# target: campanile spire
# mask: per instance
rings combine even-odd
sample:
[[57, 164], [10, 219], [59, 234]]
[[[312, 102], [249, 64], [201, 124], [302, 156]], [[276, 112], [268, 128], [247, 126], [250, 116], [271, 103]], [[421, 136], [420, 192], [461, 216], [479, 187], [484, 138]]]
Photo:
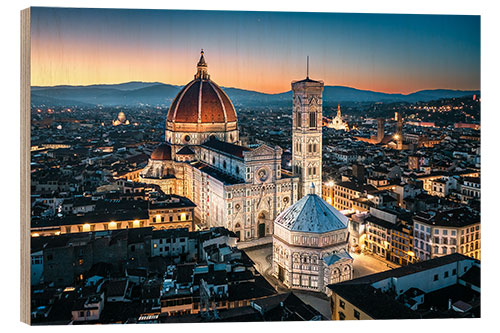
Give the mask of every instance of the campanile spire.
[[309, 79], [309, 56], [307, 56], [307, 71], [306, 78]]

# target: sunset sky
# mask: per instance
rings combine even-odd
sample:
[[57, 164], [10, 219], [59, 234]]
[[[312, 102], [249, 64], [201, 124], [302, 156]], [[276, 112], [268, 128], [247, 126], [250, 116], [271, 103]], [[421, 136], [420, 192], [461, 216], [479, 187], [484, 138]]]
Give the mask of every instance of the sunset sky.
[[108, 84], [132, 81], [156, 82], [183, 85], [193, 79], [201, 47], [204, 51], [210, 76], [218, 85], [274, 93], [290, 90], [290, 81], [306, 77], [306, 56], [310, 56], [310, 78], [323, 80], [326, 85], [339, 85], [391, 93], [409, 93], [424, 89], [480, 89], [480, 16], [402, 15], [260, 12], [237, 12], [39, 8], [34, 7], [31, 16], [32, 86]]

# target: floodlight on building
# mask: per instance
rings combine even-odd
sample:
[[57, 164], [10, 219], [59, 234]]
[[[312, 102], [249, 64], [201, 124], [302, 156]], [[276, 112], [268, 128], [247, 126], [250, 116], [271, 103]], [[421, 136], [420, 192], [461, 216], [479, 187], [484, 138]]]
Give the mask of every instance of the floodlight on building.
[[134, 228], [135, 227], [139, 227], [140, 225], [140, 221], [138, 220], [134, 220], [133, 223]]

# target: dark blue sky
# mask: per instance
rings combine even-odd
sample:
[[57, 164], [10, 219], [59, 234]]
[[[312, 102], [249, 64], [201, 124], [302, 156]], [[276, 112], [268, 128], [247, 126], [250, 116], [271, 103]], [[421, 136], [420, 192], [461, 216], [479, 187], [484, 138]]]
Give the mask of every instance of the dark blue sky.
[[192, 77], [200, 49], [204, 47], [211, 76], [221, 85], [271, 92], [288, 91], [290, 81], [305, 76], [305, 56], [311, 56], [311, 77], [324, 80], [327, 85], [343, 85], [372, 90], [406, 93], [423, 89], [447, 88], [456, 89], [480, 89], [480, 16], [428, 15], [259, 12], [85, 9], [33, 8], [32, 16], [33, 85], [71, 84], [110, 83], [129, 80], [158, 81], [182, 85]]

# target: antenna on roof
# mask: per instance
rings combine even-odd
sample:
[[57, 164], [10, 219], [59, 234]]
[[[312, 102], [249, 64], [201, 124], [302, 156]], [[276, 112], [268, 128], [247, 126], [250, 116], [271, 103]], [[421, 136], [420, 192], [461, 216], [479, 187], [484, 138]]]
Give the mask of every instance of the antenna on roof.
[[307, 79], [309, 79], [309, 56], [307, 56]]

